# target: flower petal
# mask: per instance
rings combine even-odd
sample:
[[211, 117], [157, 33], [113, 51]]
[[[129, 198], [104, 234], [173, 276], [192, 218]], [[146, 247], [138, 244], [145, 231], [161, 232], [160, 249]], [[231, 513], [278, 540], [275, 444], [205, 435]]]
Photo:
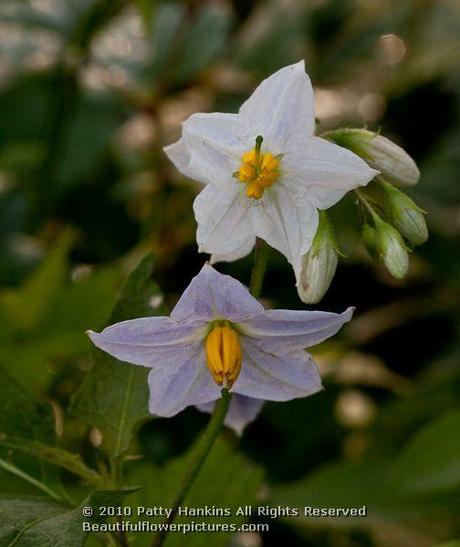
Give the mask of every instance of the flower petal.
[[210, 259], [210, 263], [213, 264], [220, 262], [230, 262], [238, 260], [246, 256], [251, 252], [254, 247], [255, 243], [255, 236], [252, 232], [247, 238], [247, 239], [241, 242], [241, 246], [235, 251], [225, 252], [220, 251], [211, 255]]
[[304, 200], [299, 203], [294, 201], [293, 193], [282, 184], [276, 184], [265, 192], [263, 196], [250, 210], [252, 221], [256, 235], [264, 240], [284, 255], [293, 267], [297, 279], [300, 274], [302, 257], [309, 250], [318, 226], [318, 211], [309, 201]]
[[182, 361], [179, 367], [164, 367], [154, 368], [149, 372], [148, 381], [150, 390], [149, 409], [152, 414], [164, 417], [171, 417], [180, 412], [188, 406], [208, 403], [220, 397], [220, 390], [207, 370], [203, 346], [190, 353], [186, 361]]
[[350, 308], [341, 314], [318, 311], [284, 310], [268, 310], [261, 314], [245, 320], [241, 325], [245, 335], [252, 338], [263, 339], [264, 347], [267, 351], [279, 351], [280, 347], [288, 350], [306, 348], [316, 345], [337, 333], [344, 324], [352, 319], [354, 308]]
[[266, 346], [263, 341], [242, 337], [243, 361], [240, 374], [232, 389], [236, 393], [264, 400], [284, 401], [313, 394], [322, 388], [321, 381], [317, 367], [309, 354], [302, 350], [285, 351], [284, 349], [278, 353], [271, 348]]
[[169, 158], [184, 175], [206, 184], [211, 183], [222, 184], [235, 182], [232, 178], [232, 174], [237, 170], [240, 164], [242, 154], [247, 150], [247, 145], [244, 139], [247, 130], [243, 118], [236, 114], [212, 113], [197, 113], [189, 117], [183, 124], [182, 136], [179, 141], [163, 149]]
[[305, 65], [303, 60], [295, 64], [282, 68], [261, 83], [246, 102], [241, 107], [239, 112], [248, 121], [248, 126], [252, 128], [255, 135], [261, 134], [264, 138], [264, 144], [268, 150], [275, 154], [284, 153], [292, 142], [312, 135], [315, 127], [314, 108], [314, 96], [310, 80], [305, 71]]
[[282, 161], [283, 173], [283, 181], [295, 194], [304, 196], [319, 209], [327, 209], [339, 201], [349, 191], [360, 186], [364, 186], [379, 173], [368, 166], [366, 162], [350, 151], [326, 140], [318, 137], [312, 137], [308, 139], [304, 139], [288, 150]]
[[215, 255], [213, 261], [224, 260], [236, 260], [248, 254], [252, 249], [255, 243], [255, 236], [249, 218], [249, 202], [242, 194], [237, 182], [233, 180], [234, 188], [227, 190], [213, 184], [204, 188], [194, 201], [193, 207], [198, 225], [197, 234], [197, 240], [199, 247], [199, 252], [205, 252]]
[[[231, 400], [228, 412], [225, 418], [224, 424], [228, 427], [232, 428], [238, 435], [241, 435], [245, 427], [255, 419], [261, 410], [264, 403], [263, 400], [248, 397], [234, 393]], [[215, 403], [209, 403], [196, 406], [201, 412], [212, 413], [215, 405]]]
[[181, 324], [168, 317], [146, 317], [117, 323], [106, 328], [100, 333], [88, 331], [89, 337], [96, 346], [118, 359], [130, 363], [150, 367], [161, 367], [175, 370], [187, 359], [196, 344], [200, 344], [205, 334], [206, 327], [202, 321], [191, 321]]
[[238, 322], [252, 315], [259, 314], [265, 311], [263, 307], [240, 282], [227, 275], [220, 274], [212, 266], [205, 264], [199, 274], [194, 277], [171, 313], [171, 318], [178, 321], [188, 321], [192, 320], [209, 321], [218, 318], [224, 318]]

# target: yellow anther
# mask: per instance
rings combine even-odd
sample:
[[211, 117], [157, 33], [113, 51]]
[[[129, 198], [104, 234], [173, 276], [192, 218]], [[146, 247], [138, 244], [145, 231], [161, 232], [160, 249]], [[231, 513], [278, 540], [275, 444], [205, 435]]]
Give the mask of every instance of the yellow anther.
[[205, 343], [207, 366], [217, 384], [230, 388], [236, 380], [241, 370], [242, 358], [241, 346], [238, 333], [232, 328], [226, 325], [216, 325], [207, 336]]
[[256, 140], [256, 147], [242, 155], [242, 162], [240, 168], [234, 175], [241, 183], [247, 183], [246, 194], [249, 198], [260, 199], [264, 193], [264, 189], [270, 187], [275, 183], [279, 176], [279, 165], [281, 156], [275, 156], [271, 153], [262, 153], [260, 149], [262, 139], [261, 137]]
[[245, 182], [245, 183], [249, 182], [257, 177], [257, 172], [256, 167], [252, 164], [248, 162], [245, 162], [240, 168], [238, 172], [238, 180], [241, 182]]
[[278, 177], [278, 172], [276, 171], [270, 171], [263, 169], [261, 173], [258, 176], [256, 180], [259, 185], [263, 188], [266, 188], [272, 186], [277, 179]]
[[262, 196], [264, 191], [264, 187], [259, 183], [258, 179], [256, 179], [248, 184], [246, 189], [246, 193], [247, 197], [256, 199], [260, 199]]
[[267, 153], [263, 155], [262, 166], [262, 170], [266, 169], [268, 171], [274, 171], [278, 168], [279, 164], [279, 159], [274, 157], [272, 153]]
[[255, 166], [256, 165], [257, 155], [256, 149], [255, 148], [247, 152], [245, 152], [242, 157], [243, 164], [244, 163], [251, 163]]

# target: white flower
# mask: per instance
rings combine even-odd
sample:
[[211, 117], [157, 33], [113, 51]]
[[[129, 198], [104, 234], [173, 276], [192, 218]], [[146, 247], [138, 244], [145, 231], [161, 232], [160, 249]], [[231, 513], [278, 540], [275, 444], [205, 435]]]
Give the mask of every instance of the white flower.
[[166, 154], [183, 174], [206, 185], [194, 202], [195, 217], [198, 223], [197, 240], [200, 252], [211, 253], [211, 262], [236, 260], [250, 253], [258, 236], [282, 253], [292, 265], [298, 282], [301, 269], [302, 258], [309, 250], [318, 225], [318, 209], [327, 209], [336, 203], [351, 189], [365, 185], [378, 173], [352, 152], [313, 135], [315, 127], [313, 89], [302, 62], [283, 68], [261, 83], [236, 114], [212, 113], [191, 115], [183, 124], [182, 138], [165, 149]]

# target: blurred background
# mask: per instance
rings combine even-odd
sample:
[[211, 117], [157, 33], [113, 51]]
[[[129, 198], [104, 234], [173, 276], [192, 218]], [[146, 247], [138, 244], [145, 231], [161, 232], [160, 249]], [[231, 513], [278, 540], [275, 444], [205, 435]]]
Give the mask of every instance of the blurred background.
[[[90, 462], [98, 443], [97, 433], [67, 414], [68, 402], [91, 366], [84, 330], [104, 325], [126, 272], [147, 250], [155, 253], [154, 278], [164, 292], [152, 306], [172, 306], [207, 257], [197, 254], [192, 203], [201, 186], [184, 179], [167, 160], [161, 148], [179, 138], [181, 121], [196, 111], [235, 111], [262, 79], [281, 67], [304, 58], [315, 88], [318, 133], [338, 126], [369, 127], [396, 141], [416, 159], [423, 177], [410, 194], [427, 213], [431, 239], [412, 255], [409, 277], [397, 282], [368, 259], [360, 240], [360, 226], [355, 202], [350, 195], [331, 211], [343, 257], [331, 289], [318, 307], [337, 312], [352, 304], [357, 307], [355, 319], [337, 338], [315, 350], [327, 390], [313, 397], [283, 404], [269, 403], [237, 444], [252, 467], [247, 480], [260, 475], [256, 496], [259, 503], [318, 506], [369, 505], [368, 519], [278, 519], [271, 522], [270, 531], [226, 536], [208, 544], [248, 547], [291, 546], [459, 546], [460, 452], [460, 3], [456, 0], [275, 0], [271, 1], [51, 0], [1, 0], [0, 15], [0, 367], [24, 389], [53, 408], [59, 444], [71, 450], [82, 450]], [[184, 453], [208, 419], [192, 408], [172, 419], [147, 421], [139, 431], [136, 452], [159, 467]], [[266, 306], [302, 309], [288, 262], [273, 250], [263, 293]], [[249, 283], [252, 256], [237, 263], [219, 265], [219, 269]], [[2, 491], [28, 491], [26, 487], [2, 473]]]

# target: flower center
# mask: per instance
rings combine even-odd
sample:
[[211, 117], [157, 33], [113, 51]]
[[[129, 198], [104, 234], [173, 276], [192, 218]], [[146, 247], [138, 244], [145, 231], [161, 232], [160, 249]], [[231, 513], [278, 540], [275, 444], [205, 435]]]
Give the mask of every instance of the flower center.
[[254, 148], [243, 154], [241, 166], [238, 171], [233, 174], [234, 178], [237, 178], [239, 182], [246, 184], [246, 193], [247, 197], [255, 199], [261, 199], [265, 189], [272, 186], [279, 176], [279, 166], [281, 155], [275, 156], [269, 152], [261, 153], [262, 136], [256, 137], [256, 144]]
[[210, 372], [217, 384], [226, 388], [231, 388], [240, 373], [242, 361], [242, 355], [240, 341], [238, 333], [231, 327], [228, 321], [220, 321], [215, 323], [212, 329], [207, 336], [205, 342], [206, 355], [207, 365]]

